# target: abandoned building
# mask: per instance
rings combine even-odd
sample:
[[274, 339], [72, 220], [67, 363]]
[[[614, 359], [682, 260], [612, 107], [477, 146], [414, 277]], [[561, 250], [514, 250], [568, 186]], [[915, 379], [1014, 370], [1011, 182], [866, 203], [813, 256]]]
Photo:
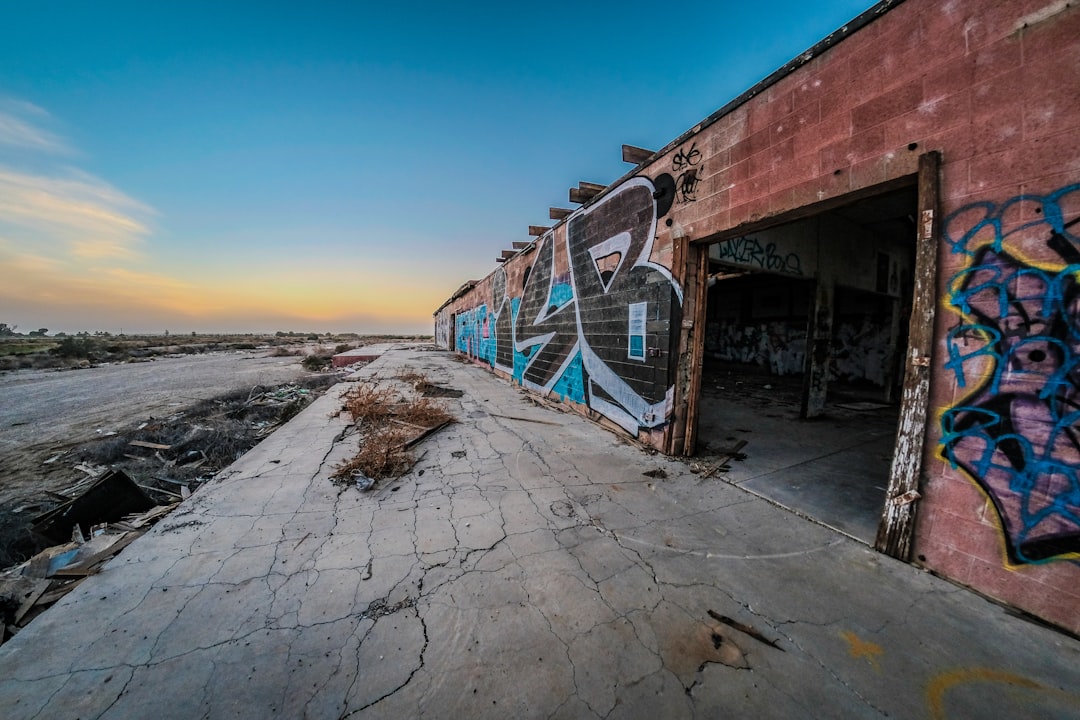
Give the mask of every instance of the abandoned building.
[[515, 242], [483, 280], [467, 282], [434, 313], [437, 342], [537, 394], [545, 395], [669, 455], [703, 456], [741, 448], [747, 459], [723, 477], [808, 517], [1072, 632], [1080, 632], [1080, 169], [1080, 6], [1060, 0], [884, 0], [656, 152], [624, 145], [623, 158], [635, 168], [607, 186], [584, 182], [569, 192], [576, 209], [551, 208], [552, 227], [530, 227], [531, 242]]

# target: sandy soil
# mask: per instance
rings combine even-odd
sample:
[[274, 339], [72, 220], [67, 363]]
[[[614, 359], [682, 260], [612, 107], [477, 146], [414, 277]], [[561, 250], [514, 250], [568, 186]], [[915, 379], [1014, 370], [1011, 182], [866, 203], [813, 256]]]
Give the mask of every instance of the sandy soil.
[[136, 426], [152, 417], [166, 417], [199, 400], [215, 397], [235, 389], [277, 385], [310, 374], [300, 366], [300, 357], [270, 357], [265, 350], [162, 357], [150, 362], [115, 364], [79, 370], [26, 370], [0, 375], [0, 507], [9, 510], [40, 501], [44, 490], [63, 489], [86, 476], [62, 461], [45, 463], [56, 454], [109, 432]]

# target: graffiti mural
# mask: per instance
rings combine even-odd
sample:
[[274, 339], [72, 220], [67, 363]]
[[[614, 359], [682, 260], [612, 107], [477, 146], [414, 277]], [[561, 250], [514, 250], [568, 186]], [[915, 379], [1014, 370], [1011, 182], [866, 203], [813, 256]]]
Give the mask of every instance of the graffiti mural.
[[671, 328], [681, 324], [682, 292], [668, 268], [650, 261], [658, 220], [673, 205], [671, 176], [663, 174], [656, 183], [645, 177], [632, 178], [606, 197], [569, 217], [561, 244], [553, 230], [538, 239], [531, 266], [525, 270], [519, 293], [502, 266], [490, 278], [490, 295], [480, 296], [486, 302], [456, 313], [453, 330], [456, 350], [507, 374], [528, 389], [582, 403], [631, 433], [660, 427], [670, 419], [674, 386], [674, 364], [671, 352]]
[[[538, 243], [537, 256], [528, 277], [514, 323], [515, 350], [522, 357], [519, 379], [524, 386], [542, 392], [556, 391], [584, 403], [630, 432], [663, 425], [670, 413], [673, 388], [667, 344], [671, 322], [678, 322], [682, 301], [681, 291], [667, 268], [649, 262], [657, 221], [654, 185], [646, 178], [633, 178], [603, 200], [571, 217], [566, 230], [567, 267], [565, 273], [557, 273], [555, 236], [551, 232]], [[649, 322], [663, 325], [650, 333]]]
[[1080, 219], [1080, 184], [1072, 184], [1044, 196], [1020, 195], [1001, 203], [981, 202], [961, 208], [945, 219], [945, 235], [953, 252], [968, 257], [966, 266], [949, 279], [948, 302], [962, 320], [947, 334], [945, 367], [968, 396], [942, 414], [942, 454], [953, 466], [962, 468], [990, 498], [1001, 521], [1009, 561], [1016, 564], [1080, 557], [1080, 268], [1080, 239], [1074, 230]]
[[435, 342], [440, 347], [449, 347], [450, 329], [450, 321], [449, 314], [440, 312], [435, 319]]

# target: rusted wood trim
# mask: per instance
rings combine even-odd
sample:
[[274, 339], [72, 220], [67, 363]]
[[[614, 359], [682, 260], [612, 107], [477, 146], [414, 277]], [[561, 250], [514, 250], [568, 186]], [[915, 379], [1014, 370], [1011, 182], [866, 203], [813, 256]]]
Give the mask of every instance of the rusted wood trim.
[[914, 290], [899, 423], [886, 499], [875, 542], [875, 549], [906, 562], [911, 553], [918, 499], [928, 412], [937, 281], [937, 258], [940, 228], [939, 193], [940, 152], [931, 152], [920, 156], [918, 171], [918, 212]]
[[689, 353], [689, 385], [686, 395], [686, 429], [682, 451], [683, 456], [693, 455], [696, 450], [696, 442], [700, 409], [700, 399], [703, 370], [703, 362], [707, 305], [707, 285], [709, 265], [708, 246], [690, 246], [691, 263], [696, 265], [694, 271], [696, 275], [694, 291], [693, 324], [691, 328], [691, 347]]

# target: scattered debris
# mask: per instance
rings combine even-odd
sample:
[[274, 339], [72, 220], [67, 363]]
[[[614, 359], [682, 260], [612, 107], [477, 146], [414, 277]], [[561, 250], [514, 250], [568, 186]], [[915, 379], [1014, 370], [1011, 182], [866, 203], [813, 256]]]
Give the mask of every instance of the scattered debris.
[[155, 504], [127, 474], [118, 469], [106, 473], [79, 495], [36, 518], [31, 526], [33, 532], [57, 542], [70, 538], [74, 529], [120, 520], [124, 515], [152, 508]]
[[[50, 606], [80, 585], [85, 578], [98, 572], [104, 564], [145, 533], [146, 527], [175, 508], [174, 504], [165, 506], [155, 506], [145, 511], [126, 514], [116, 520], [92, 525], [89, 539], [84, 539], [80, 524], [73, 525], [70, 534], [72, 541], [46, 548], [28, 560], [0, 574], [0, 611], [3, 623], [1, 643], [13, 636]], [[90, 500], [78, 504], [74, 499], [68, 507], [72, 515], [84, 516], [87, 509], [100, 510], [111, 517], [113, 507], [98, 505], [103, 499], [115, 498], [119, 486], [121, 499], [136, 493], [127, 484], [132, 482], [121, 473], [109, 473], [83, 495]], [[50, 532], [64, 525], [54, 518], [50, 528]], [[115, 475], [127, 479], [114, 479]]]
[[664, 479], [668, 477], [668, 473], [662, 468], [657, 468], [641, 473], [645, 476], [657, 479]]
[[728, 472], [730, 468], [729, 461], [742, 461], [748, 456], [740, 451], [746, 446], [748, 441], [744, 440], [739, 440], [729, 447], [712, 451], [709, 456], [698, 462], [690, 462], [689, 467], [692, 473], [699, 474], [702, 479], [707, 479], [721, 472]]
[[171, 449], [171, 445], [150, 442], [138, 440], [134, 440], [127, 443], [131, 446], [159, 450], [167, 450]]

